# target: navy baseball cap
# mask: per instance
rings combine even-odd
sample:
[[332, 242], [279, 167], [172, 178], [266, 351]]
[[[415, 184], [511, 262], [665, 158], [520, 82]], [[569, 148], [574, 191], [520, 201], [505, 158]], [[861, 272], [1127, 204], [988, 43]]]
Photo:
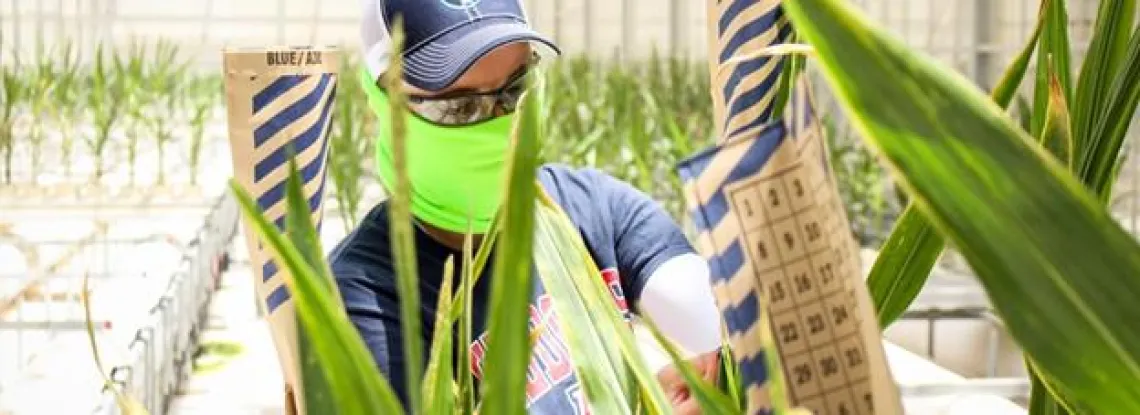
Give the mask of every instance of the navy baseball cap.
[[389, 32], [389, 25], [397, 15], [402, 16], [405, 36], [403, 57], [406, 81], [415, 87], [430, 91], [442, 90], [454, 83], [467, 69], [488, 52], [505, 44], [523, 41], [546, 46], [554, 53], [559, 53], [556, 45], [530, 28], [519, 0], [364, 0], [364, 12], [361, 29], [365, 62], [371, 74], [378, 77], [386, 70], [392, 48]]

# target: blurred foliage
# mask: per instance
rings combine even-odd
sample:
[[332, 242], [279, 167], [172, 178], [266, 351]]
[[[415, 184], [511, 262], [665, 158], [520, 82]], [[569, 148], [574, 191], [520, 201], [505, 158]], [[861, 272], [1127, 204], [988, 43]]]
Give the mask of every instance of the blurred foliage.
[[[161, 183], [174, 168], [166, 163], [172, 160], [191, 166], [186, 181], [194, 183], [206, 138], [223, 139], [208, 136], [207, 127], [224, 121], [214, 116], [222, 103], [220, 73], [190, 71], [191, 60], [174, 42], [161, 38], [134, 38], [123, 44], [102, 43], [90, 50], [80, 47], [70, 38], [55, 44], [38, 44], [32, 49], [18, 49], [0, 40], [0, 98], [0, 169], [3, 173], [0, 184], [35, 184], [47, 176], [68, 181], [102, 184], [104, 176], [120, 168], [128, 172], [130, 184], [134, 184], [136, 163], [140, 154], [148, 154], [159, 167], [150, 175]], [[174, 151], [167, 147], [175, 143], [186, 146]], [[84, 153], [75, 154], [76, 143], [81, 143]]]

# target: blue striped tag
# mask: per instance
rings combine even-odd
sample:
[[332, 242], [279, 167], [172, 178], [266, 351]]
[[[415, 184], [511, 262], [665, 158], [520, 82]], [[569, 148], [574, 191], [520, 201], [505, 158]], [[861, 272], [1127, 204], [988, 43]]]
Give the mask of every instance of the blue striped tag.
[[[277, 214], [266, 217], [284, 232], [285, 212], [284, 208], [287, 176], [280, 171], [288, 168], [288, 159], [291, 154], [295, 157], [305, 189], [316, 186], [315, 191], [307, 195], [310, 212], [318, 212], [321, 208], [326, 179], [327, 139], [336, 89], [336, 75], [331, 73], [315, 75], [282, 75], [252, 96], [253, 114], [265, 121], [253, 126], [253, 153], [264, 155], [253, 161], [253, 187], [262, 191], [254, 196], [260, 209], [267, 213], [276, 208]], [[272, 313], [292, 298], [283, 282], [271, 289], [265, 299], [268, 312]], [[262, 255], [262, 282], [268, 282], [281, 271], [270, 255]], [[288, 132], [296, 134], [283, 140], [273, 138]], [[259, 242], [257, 251], [265, 253], [265, 247]], [[319, 233], [322, 221], [318, 219], [315, 224]], [[264, 111], [273, 111], [278, 108], [274, 114], [260, 114]], [[264, 146], [277, 145], [272, 150]]]

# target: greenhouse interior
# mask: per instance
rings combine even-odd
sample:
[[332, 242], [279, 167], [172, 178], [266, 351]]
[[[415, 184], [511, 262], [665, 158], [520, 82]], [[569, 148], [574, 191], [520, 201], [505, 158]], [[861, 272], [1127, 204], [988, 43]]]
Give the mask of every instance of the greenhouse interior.
[[1136, 111], [1140, 98], [1140, 11], [1135, 0], [282, 0], [157, 2], [140, 0], [0, 0], [0, 414], [671, 414], [1140, 414], [1140, 158]]

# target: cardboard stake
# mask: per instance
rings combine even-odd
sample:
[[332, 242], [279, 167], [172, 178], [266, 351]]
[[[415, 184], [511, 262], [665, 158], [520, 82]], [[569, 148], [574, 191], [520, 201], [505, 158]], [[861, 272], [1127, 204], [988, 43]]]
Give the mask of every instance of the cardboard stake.
[[[223, 64], [229, 133], [235, 178], [255, 199], [267, 218], [283, 229], [286, 211], [285, 190], [290, 153], [294, 154], [304, 183], [304, 191], [316, 225], [320, 230], [327, 168], [327, 136], [331, 123], [341, 52], [333, 47], [267, 47], [224, 50]], [[268, 249], [242, 218], [258, 297], [263, 303], [286, 384], [286, 407], [304, 415], [297, 322], [293, 304], [285, 284], [285, 270], [275, 264]]]
[[[683, 162], [678, 170], [685, 183], [686, 201], [698, 231], [698, 249], [710, 262], [713, 286], [748, 397], [748, 415], [772, 409], [768, 383], [771, 377], [762, 353], [778, 353], [782, 363], [787, 401], [821, 415], [902, 414], [900, 398], [886, 363], [880, 332], [862, 276], [858, 253], [826, 155], [826, 150], [806, 79], [798, 79], [782, 119], [771, 119], [784, 58], [758, 56], [725, 64], [731, 59], [745, 56], [786, 41], [790, 32], [778, 0], [762, 0], [749, 3], [709, 0], [710, 63], [714, 116], [721, 136], [718, 145]], [[771, 329], [778, 350], [763, 350], [760, 330]], [[770, 328], [761, 327], [760, 313], [769, 313]], [[769, 304], [759, 304], [762, 290], [767, 294]]]

